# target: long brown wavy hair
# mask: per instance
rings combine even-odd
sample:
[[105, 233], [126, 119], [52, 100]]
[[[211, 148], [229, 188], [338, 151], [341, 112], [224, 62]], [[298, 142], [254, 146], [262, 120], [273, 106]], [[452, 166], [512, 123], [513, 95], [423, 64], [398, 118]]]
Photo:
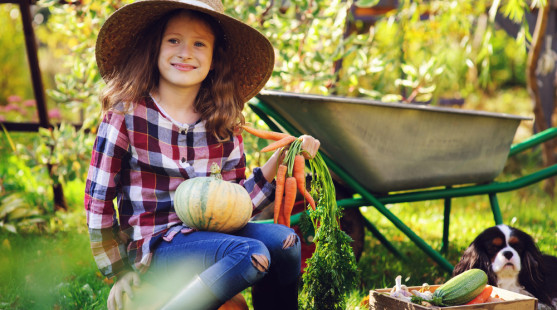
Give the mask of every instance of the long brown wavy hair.
[[188, 10], [175, 10], [165, 15], [148, 27], [139, 35], [135, 45], [127, 59], [123, 59], [115, 71], [108, 76], [106, 85], [101, 94], [102, 109], [103, 113], [112, 109], [117, 104], [122, 102], [126, 109], [133, 108], [133, 104], [142, 100], [152, 92], [157, 90], [160, 76], [158, 68], [158, 58], [163, 35], [169, 20], [174, 17], [182, 14], [202, 21], [209, 25], [215, 37], [215, 42], [213, 52], [213, 68], [203, 82], [194, 103], [194, 108], [205, 122], [207, 131], [221, 141], [228, 140], [231, 136], [245, 121], [242, 111], [244, 107], [244, 103], [231, 76], [232, 69], [227, 57], [227, 43], [221, 27], [213, 18], [206, 14], [200, 12]]

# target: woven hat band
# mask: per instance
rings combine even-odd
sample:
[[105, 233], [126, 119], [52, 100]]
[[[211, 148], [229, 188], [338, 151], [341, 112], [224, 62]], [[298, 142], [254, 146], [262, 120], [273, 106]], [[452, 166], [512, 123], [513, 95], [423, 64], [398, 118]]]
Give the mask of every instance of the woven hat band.
[[185, 3], [196, 6], [213, 11], [220, 12], [218, 13], [223, 13], [224, 9], [221, 1], [217, 1], [207, 0], [203, 1], [195, 0], [188, 0], [184, 1], [181, 1]]
[[196, 6], [210, 10], [215, 11], [215, 9], [211, 6], [203, 2], [195, 0], [191, 0], [187, 1], [183, 1], [185, 2]]

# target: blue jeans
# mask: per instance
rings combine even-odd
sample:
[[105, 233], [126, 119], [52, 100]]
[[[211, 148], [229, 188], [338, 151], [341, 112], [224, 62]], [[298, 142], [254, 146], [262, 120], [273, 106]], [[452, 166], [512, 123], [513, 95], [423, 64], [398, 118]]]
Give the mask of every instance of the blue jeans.
[[[195, 275], [199, 276], [212, 292], [223, 303], [248, 287], [253, 286], [252, 292], [254, 301], [254, 307], [264, 309], [293, 309], [297, 303], [297, 287], [301, 265], [301, 246], [298, 237], [293, 230], [282, 225], [249, 223], [244, 228], [232, 234], [226, 234], [214, 232], [198, 231], [187, 234], [178, 234], [169, 242], [163, 240], [154, 252], [149, 272], [150, 276], [160, 278], [161, 274], [168, 279], [177, 290], [182, 286], [188, 283]], [[253, 255], [266, 257], [268, 262], [267, 268], [257, 267]], [[283, 249], [283, 241], [295, 235], [295, 243], [291, 246]], [[283, 300], [289, 298], [294, 300]]]

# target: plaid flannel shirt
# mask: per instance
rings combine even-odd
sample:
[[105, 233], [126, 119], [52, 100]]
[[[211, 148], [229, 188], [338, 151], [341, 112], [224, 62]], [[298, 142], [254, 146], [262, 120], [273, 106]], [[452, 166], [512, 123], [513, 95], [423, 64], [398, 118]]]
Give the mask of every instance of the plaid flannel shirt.
[[[220, 166], [223, 179], [241, 184], [251, 196], [255, 214], [271, 202], [275, 184], [267, 182], [260, 169], [256, 168], [247, 180], [245, 174], [245, 157], [242, 137], [238, 135], [226, 142], [219, 142], [205, 130], [205, 124], [202, 120], [192, 125], [180, 124], [165, 115], [150, 96], [126, 112], [121, 104], [105, 115], [99, 127], [92, 155], [85, 191], [85, 206], [92, 250], [96, 262], [102, 274], [110, 278], [131, 267], [142, 273], [148, 268], [154, 247], [160, 239], [171, 232], [187, 231], [172, 207], [175, 190], [184, 179], [210, 175], [211, 164], [215, 162]], [[116, 212], [113, 201], [116, 197], [118, 206]]]

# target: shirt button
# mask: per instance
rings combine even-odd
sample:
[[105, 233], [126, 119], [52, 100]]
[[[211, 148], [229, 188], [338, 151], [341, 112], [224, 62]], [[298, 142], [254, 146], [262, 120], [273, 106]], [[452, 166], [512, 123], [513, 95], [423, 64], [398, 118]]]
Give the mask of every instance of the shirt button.
[[182, 130], [181, 133], [183, 135], [187, 134], [186, 133], [186, 130]]
[[186, 161], [185, 157], [182, 157], [181, 160], [182, 164], [183, 163]]

